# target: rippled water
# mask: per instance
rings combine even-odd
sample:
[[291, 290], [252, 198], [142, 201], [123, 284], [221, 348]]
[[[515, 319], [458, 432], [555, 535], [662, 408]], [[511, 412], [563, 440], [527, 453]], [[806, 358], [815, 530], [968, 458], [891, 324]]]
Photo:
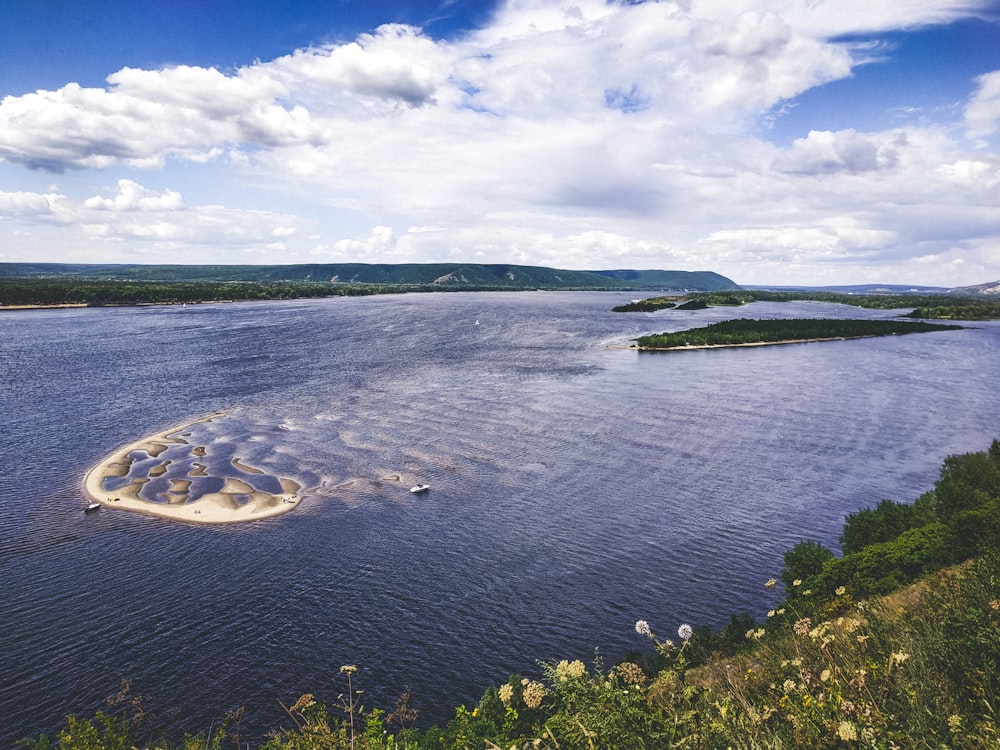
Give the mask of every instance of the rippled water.
[[[244, 729], [258, 737], [283, 720], [277, 700], [293, 701], [306, 690], [332, 702], [343, 691], [338, 666], [358, 663], [367, 705], [390, 706], [407, 687], [427, 720], [440, 721], [512, 672], [534, 673], [539, 659], [592, 658], [596, 646], [610, 659], [642, 644], [632, 628], [639, 617], [666, 634], [682, 622], [719, 626], [735, 611], [760, 615], [773, 601], [760, 584], [780, 570], [782, 552], [805, 537], [834, 546], [844, 515], [886, 497], [909, 501], [930, 487], [947, 454], [984, 449], [1000, 434], [1000, 325], [988, 322], [960, 331], [819, 344], [646, 355], [624, 348], [635, 335], [707, 324], [728, 317], [886, 317], [892, 314], [815, 303], [757, 304], [747, 308], [623, 315], [608, 312], [623, 296], [603, 293], [475, 293], [173, 307], [37, 311], [0, 314], [0, 387], [5, 425], [0, 437], [0, 658], [0, 745], [58, 727], [66, 713], [91, 714], [129, 677], [172, 732], [202, 731], [231, 708], [247, 705]], [[233, 458], [300, 481], [307, 489], [302, 507], [280, 518], [222, 527], [192, 526], [111, 510], [83, 516], [82, 476], [120, 445], [221, 410], [226, 417], [191, 427], [211, 469], [222, 474]], [[414, 497], [406, 488], [422, 480], [432, 492]]]

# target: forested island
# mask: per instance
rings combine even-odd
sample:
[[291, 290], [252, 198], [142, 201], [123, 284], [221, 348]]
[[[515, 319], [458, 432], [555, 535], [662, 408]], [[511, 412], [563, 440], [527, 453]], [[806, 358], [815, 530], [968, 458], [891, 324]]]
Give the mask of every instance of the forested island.
[[[567, 660], [541, 663], [535, 676], [512, 675], [505, 683], [486, 689], [476, 706], [459, 706], [445, 726], [418, 727], [418, 699], [404, 691], [391, 711], [362, 705], [365, 666], [343, 665], [324, 689], [341, 696], [329, 703], [310, 693], [282, 704], [288, 719], [267, 738], [253, 738], [254, 746], [271, 750], [402, 750], [461, 750], [469, 748], [543, 748], [563, 750], [665, 748], [830, 748], [868, 747], [996, 749], [1000, 728], [1000, 440], [985, 451], [947, 457], [933, 488], [909, 504], [887, 500], [848, 516], [840, 536], [841, 556], [814, 541], [803, 541], [785, 553], [781, 574], [771, 578], [762, 570], [762, 590], [782, 588], [781, 598], [761, 622], [740, 614], [719, 631], [687, 624], [634, 622], [637, 649], [606, 664], [598, 655], [592, 664]], [[199, 733], [171, 739], [157, 722], [154, 699], [132, 693], [127, 681], [94, 718], [69, 717], [55, 739], [41, 736], [20, 743], [31, 750], [89, 750], [136, 747], [193, 750], [252, 747], [250, 738], [241, 734], [242, 707]]]
[[701, 328], [643, 336], [636, 339], [639, 350], [671, 350], [696, 348], [744, 346], [844, 339], [961, 329], [960, 325], [935, 324], [921, 321], [838, 319], [777, 319], [773, 320], [736, 319], [718, 322]]
[[1000, 298], [979, 294], [850, 294], [822, 291], [729, 290], [653, 297], [637, 300], [612, 308], [616, 312], [653, 312], [666, 309], [698, 309], [709, 306], [740, 306], [754, 302], [819, 301], [882, 310], [910, 309], [906, 317], [922, 319], [971, 320], [1000, 319]]

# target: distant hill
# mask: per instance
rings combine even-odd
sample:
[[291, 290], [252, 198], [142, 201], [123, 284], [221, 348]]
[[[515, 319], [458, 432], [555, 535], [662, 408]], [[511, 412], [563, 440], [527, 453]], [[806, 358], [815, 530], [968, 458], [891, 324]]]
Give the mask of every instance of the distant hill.
[[409, 285], [445, 289], [529, 289], [654, 290], [677, 289], [701, 291], [735, 290], [741, 288], [729, 279], [713, 272], [646, 270], [580, 271], [505, 264], [428, 263], [424, 264], [374, 264], [352, 263], [280, 265], [157, 265], [123, 264], [0, 263], [0, 278], [43, 278], [120, 281], [166, 282], [305, 282]]
[[758, 289], [772, 291], [799, 291], [830, 292], [844, 294], [940, 294], [959, 293], [944, 287], [884, 284], [865, 284], [860, 285], [808, 286], [748, 286], [747, 289]]
[[969, 295], [1000, 295], [1000, 281], [995, 281], [977, 285], [955, 288], [948, 290], [948, 294]]

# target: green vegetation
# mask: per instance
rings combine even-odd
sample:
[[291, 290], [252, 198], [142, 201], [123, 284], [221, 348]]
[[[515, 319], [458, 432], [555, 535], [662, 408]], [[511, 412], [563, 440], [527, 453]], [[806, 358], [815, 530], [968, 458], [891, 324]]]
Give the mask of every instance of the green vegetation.
[[683, 301], [701, 303], [705, 306], [738, 306], [754, 302], [782, 302], [807, 300], [843, 304], [870, 309], [893, 310], [911, 309], [906, 317], [925, 319], [968, 320], [983, 320], [1000, 319], [1000, 298], [951, 294], [848, 294], [822, 291], [808, 292], [749, 290], [724, 290], [688, 294], [685, 298], [669, 297], [655, 297], [613, 308], [617, 312], [645, 312], [672, 307], [679, 309], [689, 309]]
[[623, 305], [616, 306], [612, 308], [612, 312], [654, 312], [659, 310], [675, 308], [681, 298], [677, 297], [653, 297], [648, 299], [635, 300]]
[[691, 346], [734, 346], [739, 345], [891, 335], [957, 329], [962, 326], [937, 324], [915, 321], [880, 320], [788, 319], [766, 320], [736, 319], [723, 321], [699, 328], [684, 331], [643, 336], [636, 339], [639, 348], [645, 350], [670, 349]]
[[[475, 707], [460, 706], [445, 727], [416, 728], [417, 713], [405, 692], [390, 713], [360, 706], [359, 668], [342, 666], [339, 680], [347, 689], [332, 706], [307, 693], [285, 710], [289, 720], [259, 746], [268, 750], [354, 749], [358, 750], [532, 748], [552, 750], [686, 748], [710, 750], [729, 748], [931, 748], [996, 749], [1000, 739], [1000, 442], [995, 440], [988, 451], [947, 457], [934, 487], [908, 507], [888, 500], [847, 517], [841, 538], [842, 558], [815, 542], [802, 542], [786, 554], [781, 575], [785, 598], [759, 624], [744, 614], [718, 633], [681, 624], [675, 642], [658, 636], [644, 619], [635, 623], [637, 636], [648, 645], [608, 669], [599, 657], [589, 666], [578, 660], [543, 664], [535, 677], [511, 676], [504, 684], [487, 689]], [[44, 736], [21, 743], [32, 750], [87, 750], [144, 747], [210, 750], [250, 746], [240, 732], [241, 708], [205, 734], [170, 743], [144, 724], [146, 705], [125, 686], [104, 712], [91, 719], [70, 718], [54, 741]], [[762, 585], [774, 590], [779, 582], [773, 577]]]
[[340, 296], [357, 296], [375, 294], [398, 293], [411, 290], [397, 285], [343, 284], [303, 282], [172, 282], [75, 279], [12, 279], [0, 278], [0, 306], [37, 306], [86, 305], [90, 306], [191, 303], [222, 301], [273, 300]]
[[658, 271], [574, 271], [502, 264], [365, 264], [357, 263], [254, 266], [248, 265], [89, 265], [30, 263], [0, 263], [0, 305], [119, 304], [186, 302], [217, 300], [272, 299], [422, 291], [465, 290], [617, 290], [673, 287], [704, 290], [739, 289], [731, 280], [710, 272]]

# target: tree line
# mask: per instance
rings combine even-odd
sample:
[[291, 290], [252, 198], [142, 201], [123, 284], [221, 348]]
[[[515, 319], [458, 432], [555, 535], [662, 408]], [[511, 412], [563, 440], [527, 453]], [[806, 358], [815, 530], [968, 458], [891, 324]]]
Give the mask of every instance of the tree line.
[[879, 336], [958, 329], [962, 326], [928, 323], [924, 321], [836, 319], [778, 319], [772, 320], [735, 319], [718, 322], [701, 328], [642, 336], [636, 339], [638, 347], [645, 350], [666, 349], [694, 346], [726, 346], [806, 340]]

